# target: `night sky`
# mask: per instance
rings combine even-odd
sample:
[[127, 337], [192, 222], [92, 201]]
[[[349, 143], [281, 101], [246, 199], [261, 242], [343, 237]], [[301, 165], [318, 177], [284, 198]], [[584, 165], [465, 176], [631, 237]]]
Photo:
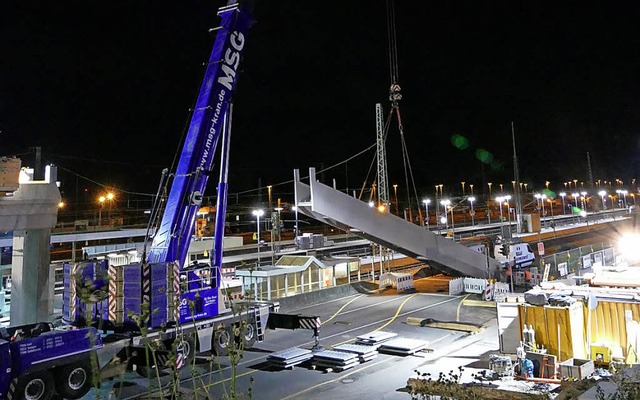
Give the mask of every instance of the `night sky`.
[[[460, 192], [460, 180], [482, 188], [485, 181], [510, 187], [512, 172], [511, 124], [514, 120], [522, 181], [537, 189], [548, 179], [556, 190], [568, 179], [586, 180], [586, 153], [590, 151], [594, 179], [629, 181], [637, 176], [640, 116], [640, 30], [638, 10], [601, 2], [444, 1], [424, 2], [396, 0], [399, 79], [403, 95], [400, 105], [412, 169], [420, 194], [431, 194], [435, 184], [445, 184], [445, 193]], [[215, 14], [222, 1], [128, 1], [56, 2], [4, 2], [0, 8], [1, 55], [0, 60], [0, 155], [21, 155], [30, 166], [29, 147], [41, 145], [45, 159], [60, 166], [63, 189], [68, 195], [78, 187], [97, 192], [101, 184], [132, 192], [155, 192], [162, 168], [172, 164], [215, 37], [207, 31], [219, 22]], [[257, 22], [248, 35], [234, 106], [230, 192], [244, 192], [290, 180], [293, 168], [329, 168], [375, 143], [375, 103], [382, 102], [388, 114], [389, 67], [385, 0], [325, 1], [256, 1], [255, 15]], [[325, 179], [336, 178], [339, 188], [360, 188], [375, 152], [371, 151], [326, 173]], [[388, 138], [389, 181], [405, 188], [399, 133], [394, 119]], [[475, 154], [481, 149], [493, 155], [493, 162], [482, 163]], [[277, 187], [277, 196], [291, 197], [291, 184]]]

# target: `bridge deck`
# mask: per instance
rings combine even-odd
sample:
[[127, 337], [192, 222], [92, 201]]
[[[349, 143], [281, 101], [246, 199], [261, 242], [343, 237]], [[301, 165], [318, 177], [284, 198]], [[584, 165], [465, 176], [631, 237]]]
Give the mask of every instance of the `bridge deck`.
[[310, 168], [309, 173], [310, 185], [301, 182], [298, 169], [294, 173], [296, 204], [300, 213], [343, 230], [349, 230], [374, 242], [420, 260], [428, 261], [430, 265], [446, 272], [481, 278], [493, 276], [498, 267], [497, 261], [441, 236], [389, 213], [382, 213], [359, 200], [319, 182], [316, 178], [314, 168]]

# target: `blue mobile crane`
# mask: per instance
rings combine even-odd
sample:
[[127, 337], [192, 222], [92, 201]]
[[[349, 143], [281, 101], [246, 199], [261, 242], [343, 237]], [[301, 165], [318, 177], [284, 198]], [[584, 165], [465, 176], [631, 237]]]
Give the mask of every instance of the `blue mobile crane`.
[[[147, 376], [152, 368], [165, 368], [170, 355], [177, 351], [176, 366], [183, 366], [199, 351], [212, 351], [221, 356], [227, 355], [232, 344], [240, 344], [246, 348], [263, 339], [269, 314], [277, 311], [278, 304], [249, 302], [241, 306], [231, 304], [225, 296], [220, 271], [226, 211], [229, 146], [231, 119], [231, 102], [248, 31], [253, 22], [249, 1], [231, 0], [217, 11], [221, 21], [212, 50], [175, 173], [170, 176], [165, 171], [161, 188], [172, 177], [171, 188], [165, 201], [156, 200], [157, 205], [164, 204], [164, 211], [149, 251], [140, 263], [115, 267], [99, 260], [64, 266], [63, 320], [68, 326], [55, 328], [47, 323], [0, 329], [0, 399], [49, 400], [56, 392], [65, 398], [76, 399], [85, 395], [91, 386], [90, 354], [95, 354], [100, 369], [116, 362]], [[210, 265], [186, 265], [187, 252], [194, 228], [195, 218], [213, 166], [214, 153], [222, 140], [214, 245]], [[148, 342], [161, 343], [154, 357], [145, 357]], [[150, 309], [144, 320], [135, 321], [133, 315], [145, 314], [145, 306]], [[91, 302], [81, 293], [90, 293]], [[105, 296], [94, 296], [97, 292], [109, 294]], [[148, 333], [142, 336], [142, 324]], [[160, 211], [156, 211], [153, 217], [160, 217]]]

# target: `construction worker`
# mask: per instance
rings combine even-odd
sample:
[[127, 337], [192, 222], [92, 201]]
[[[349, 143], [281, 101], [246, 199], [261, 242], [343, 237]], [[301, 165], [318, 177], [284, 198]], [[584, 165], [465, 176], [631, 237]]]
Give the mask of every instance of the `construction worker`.
[[525, 282], [525, 286], [526, 288], [530, 288], [532, 287], [530, 283], [531, 279], [531, 273], [528, 267], [524, 272]]

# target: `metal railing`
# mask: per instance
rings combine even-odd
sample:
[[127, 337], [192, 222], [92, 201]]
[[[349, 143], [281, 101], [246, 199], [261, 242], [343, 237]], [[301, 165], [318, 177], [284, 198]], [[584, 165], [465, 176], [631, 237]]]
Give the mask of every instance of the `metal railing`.
[[549, 268], [549, 279], [561, 279], [566, 278], [570, 273], [579, 276], [586, 270], [594, 266], [601, 265], [614, 265], [616, 258], [614, 247], [612, 243], [604, 243], [584, 246], [565, 251], [556, 252], [556, 253], [541, 257], [535, 265], [539, 267], [539, 272], [542, 273], [548, 264]]

